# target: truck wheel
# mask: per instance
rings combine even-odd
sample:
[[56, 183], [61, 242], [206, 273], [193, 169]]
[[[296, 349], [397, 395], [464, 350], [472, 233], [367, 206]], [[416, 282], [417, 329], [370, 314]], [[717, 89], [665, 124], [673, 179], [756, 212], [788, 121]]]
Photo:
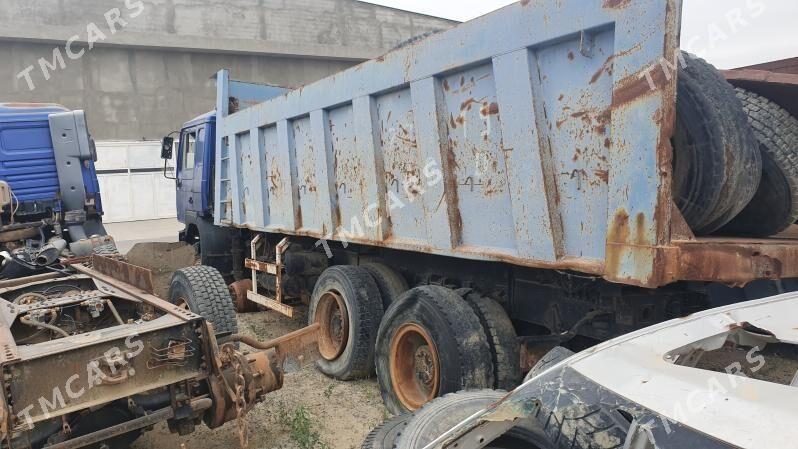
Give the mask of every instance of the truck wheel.
[[217, 337], [227, 336], [238, 332], [237, 320], [232, 298], [225, 282], [220, 273], [214, 268], [206, 266], [194, 266], [180, 269], [175, 272], [172, 278], [169, 291], [170, 302], [179, 306], [184, 307], [206, 319], [212, 325]]
[[678, 78], [677, 111], [676, 127], [673, 138], [673, 198], [693, 231], [697, 234], [708, 234], [714, 232], [733, 219], [753, 198], [761, 177], [762, 165], [759, 149], [741, 104], [733, 89], [713, 66], [691, 55], [684, 54], [686, 66], [680, 70]]
[[322, 373], [340, 380], [350, 380], [369, 377], [374, 372], [374, 348], [380, 321], [383, 314], [382, 301], [376, 284], [369, 273], [364, 268], [353, 266], [334, 266], [325, 270], [318, 279], [312, 297], [309, 310], [309, 324], [318, 323], [322, 326], [319, 335], [319, 348], [322, 358], [317, 363], [317, 367]]
[[766, 237], [780, 233], [798, 220], [798, 120], [781, 107], [762, 96], [746, 90], [738, 88], [737, 95], [741, 100], [755, 135], [760, 144], [763, 160], [763, 176], [755, 197], [735, 219], [722, 229], [722, 233]]
[[492, 359], [494, 367], [495, 388], [509, 391], [518, 386], [521, 380], [520, 344], [513, 325], [504, 308], [494, 300], [475, 293], [469, 293], [465, 298], [472, 307], [479, 318], [487, 337], [491, 350]]
[[408, 421], [412, 415], [408, 414], [403, 414], [394, 417], [386, 421], [372, 430], [367, 436], [362, 444], [361, 449], [394, 449], [399, 434], [406, 426]]
[[387, 310], [391, 303], [409, 289], [406, 280], [393, 269], [385, 265], [377, 263], [368, 263], [361, 266], [371, 275], [378, 287], [382, 300], [384, 310]]
[[[399, 449], [421, 449], [470, 416], [484, 409], [497, 402], [505, 396], [506, 392], [490, 390], [459, 392], [455, 394], [450, 394], [434, 400], [415, 413], [406, 426], [400, 433], [395, 447]], [[538, 425], [526, 425], [516, 427], [510, 430], [501, 437], [488, 444], [488, 447], [500, 449], [522, 448], [529, 449], [553, 449], [554, 446]]]
[[550, 367], [555, 365], [569, 358], [575, 354], [574, 352], [564, 347], [558, 346], [552, 349], [534, 365], [525, 378], [524, 381], [525, 382], [535, 377]]
[[387, 409], [395, 415], [416, 410], [434, 398], [444, 394], [466, 389], [490, 388], [494, 383], [494, 374], [490, 345], [477, 315], [467, 302], [450, 289], [438, 286], [425, 286], [411, 289], [395, 301], [387, 311], [380, 327], [377, 342], [376, 370], [382, 396]]

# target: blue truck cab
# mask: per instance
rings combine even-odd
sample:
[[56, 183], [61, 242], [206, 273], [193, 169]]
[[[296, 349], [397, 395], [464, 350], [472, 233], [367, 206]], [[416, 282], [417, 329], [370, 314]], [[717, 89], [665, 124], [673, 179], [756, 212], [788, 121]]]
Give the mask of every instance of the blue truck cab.
[[178, 134], [177, 156], [175, 162], [176, 202], [177, 218], [185, 226], [179, 235], [180, 240], [195, 246], [203, 264], [217, 268], [226, 277], [234, 277], [234, 268], [242, 268], [242, 263], [233, 262], [240, 253], [240, 230], [214, 225], [214, 182], [215, 164], [224, 162], [218, 157], [216, 149], [221, 143], [216, 134], [216, 124], [217, 110], [226, 114], [241, 110], [285, 93], [290, 89], [278, 86], [230, 80], [228, 70], [221, 70], [215, 77], [217, 88], [217, 108], [183, 124], [179, 132], [175, 132], [164, 138], [162, 144], [162, 157], [165, 161], [173, 158], [174, 134]]
[[74, 255], [85, 255], [92, 252], [91, 236], [106, 235], [102, 222], [102, 202], [94, 163], [97, 157], [95, 145], [87, 126], [84, 111], [71, 111], [57, 104], [21, 103], [0, 103], [0, 238], [0, 252], [3, 258], [3, 278], [16, 273], [20, 267], [12, 262], [32, 265], [41, 250], [53, 242], [59, 248], [68, 246]]
[[215, 123], [216, 119], [215, 110], [193, 119], [182, 126], [180, 133], [180, 144], [176, 162], [177, 166], [176, 186], [177, 200], [177, 213], [180, 223], [186, 223], [187, 214], [193, 219], [212, 216], [210, 193], [215, 152]]
[[[226, 278], [233, 275], [231, 248], [234, 244], [235, 233], [213, 225], [213, 178], [215, 159], [215, 150], [216, 112], [212, 111], [201, 115], [183, 124], [179, 132], [175, 170], [177, 218], [185, 226], [179, 236], [179, 240], [194, 246], [204, 265], [216, 267]], [[172, 159], [173, 137], [164, 137], [162, 157], [166, 159]]]

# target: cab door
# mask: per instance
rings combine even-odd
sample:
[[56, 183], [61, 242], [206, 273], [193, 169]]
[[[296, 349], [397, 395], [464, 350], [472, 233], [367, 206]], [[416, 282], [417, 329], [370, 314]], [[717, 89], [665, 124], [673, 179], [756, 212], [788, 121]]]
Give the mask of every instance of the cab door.
[[179, 221], [185, 222], [185, 212], [195, 210], [194, 187], [198, 132], [199, 128], [187, 128], [181, 132], [180, 147], [177, 164], [178, 168], [176, 184], [177, 184], [177, 213]]

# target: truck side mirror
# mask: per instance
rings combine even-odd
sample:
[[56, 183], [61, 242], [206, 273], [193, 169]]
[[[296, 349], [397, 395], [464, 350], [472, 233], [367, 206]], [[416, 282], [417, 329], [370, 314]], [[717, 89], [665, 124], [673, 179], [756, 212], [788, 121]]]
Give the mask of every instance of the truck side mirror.
[[173, 150], [174, 138], [168, 136], [163, 138], [162, 143], [161, 154], [161, 158], [165, 160], [170, 160], [173, 154]]

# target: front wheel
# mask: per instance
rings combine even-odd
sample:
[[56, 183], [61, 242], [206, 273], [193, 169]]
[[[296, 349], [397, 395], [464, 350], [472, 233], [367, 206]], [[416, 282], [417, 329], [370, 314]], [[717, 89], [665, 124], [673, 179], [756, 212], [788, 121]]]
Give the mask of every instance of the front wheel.
[[217, 337], [222, 337], [237, 333], [238, 329], [236, 314], [232, 299], [227, 286], [219, 271], [212, 267], [204, 266], [193, 266], [177, 270], [174, 274], [170, 285], [169, 296], [170, 302], [184, 308], [205, 318], [212, 326]]

